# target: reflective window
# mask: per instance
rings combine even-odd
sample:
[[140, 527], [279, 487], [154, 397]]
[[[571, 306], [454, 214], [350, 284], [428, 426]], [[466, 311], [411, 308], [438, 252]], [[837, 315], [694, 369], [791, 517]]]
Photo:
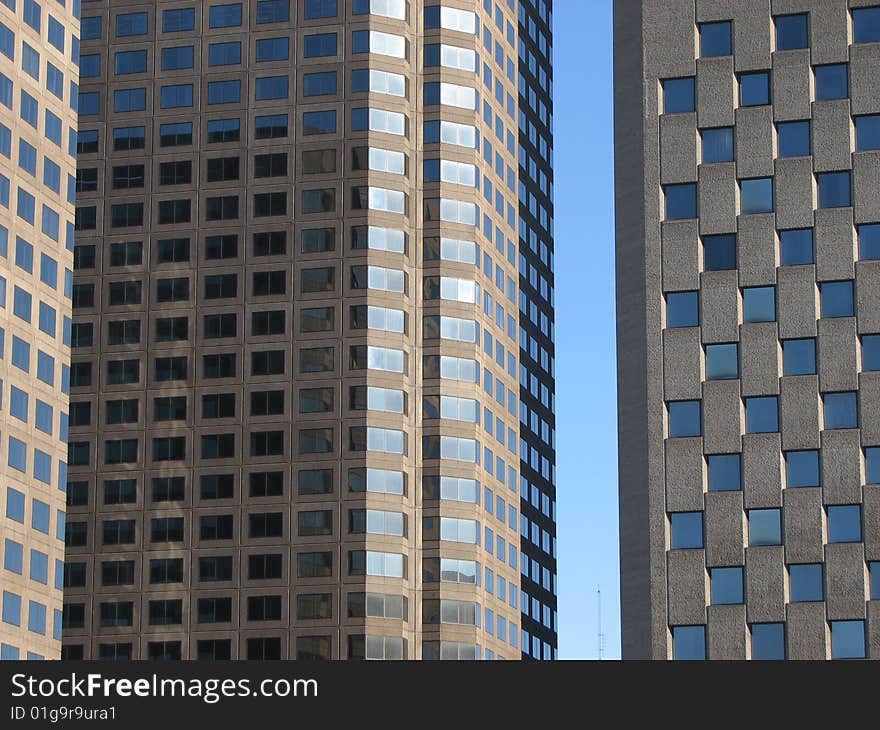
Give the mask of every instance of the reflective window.
[[707, 456], [708, 480], [708, 491], [738, 491], [742, 488], [741, 471], [741, 454], [717, 454]]
[[706, 660], [706, 635], [704, 626], [677, 626], [672, 628], [673, 638], [673, 660]]
[[859, 116], [855, 117], [856, 141], [856, 149], [859, 151], [876, 150], [880, 150], [880, 114], [876, 115]]
[[743, 316], [744, 322], [767, 322], [776, 320], [775, 287], [752, 287], [743, 289]]
[[814, 337], [805, 339], [787, 340], [783, 341], [783, 375], [805, 375], [816, 374], [816, 350]]
[[850, 172], [830, 172], [817, 174], [819, 208], [825, 208], [848, 207], [852, 205], [850, 176]]
[[739, 78], [740, 106], [744, 107], [766, 105], [770, 103], [770, 93], [769, 72], [753, 72], [741, 74]]
[[699, 326], [699, 303], [698, 292], [692, 291], [690, 292], [671, 292], [666, 295], [667, 313], [667, 327], [672, 328]]
[[861, 620], [844, 620], [840, 621], [831, 621], [831, 629], [832, 659], [862, 659], [866, 658], [865, 622]]
[[745, 398], [746, 414], [746, 433], [770, 433], [779, 431], [778, 414], [778, 398], [774, 396], [763, 396]]
[[739, 181], [741, 194], [740, 202], [741, 214], [753, 214], [770, 212], [774, 211], [773, 178], [756, 178]]
[[692, 437], [701, 435], [701, 401], [678, 401], [668, 403], [669, 425], [669, 437]]
[[704, 23], [699, 26], [700, 42], [700, 55], [703, 57], [711, 57], [732, 55], [732, 25], [731, 21], [722, 21], [718, 22]]
[[873, 7], [871, 8], [861, 8], [853, 9], [852, 13], [853, 21], [853, 41], [857, 43], [880, 42], [880, 7]]
[[781, 16], [775, 17], [776, 41], [776, 51], [806, 48], [809, 47], [808, 26], [808, 14], [803, 14]]
[[859, 257], [863, 260], [871, 260], [880, 259], [880, 224], [866, 224], [857, 227], [859, 242]]
[[665, 186], [666, 215], [666, 220], [692, 219], [697, 217], [697, 187], [695, 183], [688, 183], [686, 184], [677, 184]]
[[781, 262], [783, 266], [814, 264], [813, 231], [809, 229], [798, 229], [779, 231], [781, 254]]
[[752, 509], [748, 511], [749, 541], [749, 547], [782, 545], [781, 511], [777, 508], [771, 509]]
[[737, 264], [737, 243], [735, 234], [725, 234], [719, 235], [703, 236], [704, 271], [728, 270], [736, 269]]
[[695, 549], [703, 547], [703, 512], [682, 512], [670, 514], [671, 534], [671, 549]]
[[816, 602], [824, 600], [823, 574], [823, 566], [820, 562], [815, 564], [793, 564], [789, 566], [789, 593], [791, 602]]
[[811, 152], [811, 143], [810, 136], [811, 132], [810, 121], [781, 122], [777, 124], [778, 157], [786, 157], [809, 156]]
[[664, 108], [664, 113], [672, 113], [691, 112], [695, 111], [695, 80], [693, 76], [688, 78], [668, 79], [662, 81]]
[[785, 642], [784, 623], [764, 623], [762, 624], [752, 624], [751, 629], [752, 651], [752, 660], [785, 660]]
[[860, 542], [862, 538], [861, 519], [861, 505], [837, 505], [827, 507], [828, 521], [828, 538], [830, 543], [841, 543]]
[[858, 427], [858, 419], [857, 396], [856, 392], [838, 392], [834, 393], [825, 393], [823, 397], [825, 421], [825, 429], [849, 429]]
[[848, 317], [855, 315], [854, 308], [853, 281], [839, 281], [835, 282], [820, 282], [821, 316], [825, 318]]
[[706, 380], [722, 380], [735, 379], [739, 377], [738, 358], [738, 344], [729, 344], [707, 345], [705, 349], [706, 357]]
[[831, 64], [814, 67], [816, 100], [844, 99], [848, 97], [848, 64]]
[[862, 351], [862, 371], [880, 371], [880, 335], [865, 335], [861, 337]]
[[734, 160], [734, 137], [733, 128], [729, 127], [709, 129], [704, 129], [701, 134], [702, 148], [702, 163], [714, 163], [729, 162]]
[[743, 587], [743, 567], [726, 567], [722, 568], [710, 568], [711, 605], [726, 605], [743, 603], [744, 594]]

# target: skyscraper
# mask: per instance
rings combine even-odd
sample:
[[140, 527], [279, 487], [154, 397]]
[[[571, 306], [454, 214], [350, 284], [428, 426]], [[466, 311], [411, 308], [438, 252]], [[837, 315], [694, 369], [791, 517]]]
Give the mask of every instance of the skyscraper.
[[521, 569], [521, 415], [519, 203], [521, 194], [518, 94], [518, 15], [515, 1], [428, 3], [397, 0], [208, 1], [91, 4], [84, 16], [78, 154], [68, 539], [64, 656], [107, 659], [520, 658]]
[[880, 579], [877, 484], [880, 480], [880, 319], [877, 301], [880, 251], [880, 89], [877, 72], [880, 9], [875, 2], [809, 1], [622, 0], [614, 4], [620, 477], [623, 653], [624, 658], [822, 659], [878, 656]]
[[60, 655], [64, 561], [66, 459], [73, 234], [74, 202], [79, 3], [4, 0], [0, 6], [0, 359], [0, 505], [0, 546], [3, 556], [0, 584], [3, 617], [0, 623], [0, 659], [55, 659]]

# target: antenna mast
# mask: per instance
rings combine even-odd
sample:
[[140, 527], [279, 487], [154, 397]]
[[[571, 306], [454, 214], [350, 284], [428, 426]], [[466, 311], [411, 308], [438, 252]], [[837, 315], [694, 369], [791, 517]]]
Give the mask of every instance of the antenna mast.
[[604, 648], [604, 635], [602, 631], [602, 617], [601, 594], [601, 588], [597, 587], [597, 635], [598, 661], [603, 660]]

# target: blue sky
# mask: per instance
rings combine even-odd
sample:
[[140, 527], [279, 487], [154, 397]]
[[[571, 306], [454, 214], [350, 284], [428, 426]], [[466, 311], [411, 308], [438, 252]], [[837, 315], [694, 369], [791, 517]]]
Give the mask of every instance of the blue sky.
[[556, 0], [554, 4], [555, 239], [556, 303], [558, 591], [560, 659], [597, 658], [597, 587], [601, 587], [605, 658], [619, 658], [619, 610], [614, 275], [612, 44], [611, 0]]

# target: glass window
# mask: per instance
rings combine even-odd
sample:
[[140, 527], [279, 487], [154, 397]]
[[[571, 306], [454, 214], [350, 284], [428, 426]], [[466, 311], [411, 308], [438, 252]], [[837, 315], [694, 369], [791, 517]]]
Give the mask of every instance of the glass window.
[[826, 208], [847, 207], [852, 206], [851, 195], [850, 172], [839, 172], [817, 173], [819, 200], [819, 208]]
[[740, 181], [741, 199], [741, 214], [749, 214], [765, 213], [774, 211], [773, 178], [754, 178]]
[[852, 13], [853, 17], [853, 39], [855, 43], [880, 42], [880, 7], [872, 7], [870, 8], [861, 8], [853, 9]]
[[193, 68], [194, 60], [194, 50], [193, 46], [163, 48], [161, 58], [162, 70], [172, 70]]
[[669, 425], [669, 437], [692, 437], [701, 435], [701, 401], [674, 401], [668, 403]]
[[289, 40], [286, 36], [279, 38], [258, 39], [256, 46], [256, 62], [263, 62], [281, 60], [287, 60], [289, 56]]
[[663, 106], [664, 113], [672, 113], [691, 112], [695, 111], [695, 80], [693, 76], [688, 78], [668, 79], [662, 81], [664, 108]]
[[776, 38], [776, 51], [809, 48], [808, 25], [808, 14], [798, 14], [796, 15], [779, 16], [775, 18]]
[[741, 454], [717, 454], [707, 456], [708, 478], [708, 491], [738, 491], [742, 489], [741, 468]]
[[823, 566], [820, 562], [815, 564], [793, 564], [789, 566], [789, 590], [791, 602], [815, 602], [824, 601]]
[[880, 335], [864, 335], [861, 340], [862, 348], [862, 371], [880, 371]]
[[699, 304], [698, 291], [688, 292], [671, 292], [666, 295], [667, 313], [667, 327], [672, 328], [699, 326]]
[[718, 22], [704, 23], [699, 26], [700, 40], [700, 55], [703, 57], [712, 57], [732, 55], [732, 25], [731, 21], [722, 21]]
[[880, 484], [880, 447], [870, 447], [865, 449], [866, 473], [866, 478], [867, 484]]
[[730, 162], [734, 160], [734, 139], [733, 128], [729, 127], [724, 128], [706, 129], [702, 130], [701, 136], [702, 144], [702, 163], [715, 163]]
[[775, 287], [751, 287], [743, 289], [743, 314], [744, 322], [768, 322], [776, 320]]
[[858, 427], [858, 419], [857, 396], [856, 392], [837, 392], [835, 393], [825, 393], [823, 397], [826, 429], [849, 429]]
[[811, 132], [810, 121], [781, 122], [777, 124], [778, 152], [778, 157], [786, 157], [809, 156], [811, 152]]
[[821, 485], [819, 450], [804, 450], [802, 451], [790, 451], [785, 453], [786, 475], [786, 486], [790, 488], [803, 487], [816, 487]]
[[861, 521], [861, 505], [837, 505], [828, 507], [828, 538], [830, 543], [843, 543], [860, 542], [862, 538]]
[[840, 281], [836, 282], [820, 282], [821, 316], [825, 318], [848, 317], [855, 315], [854, 308], [853, 281]]
[[308, 58], [328, 56], [333, 56], [337, 55], [337, 37], [336, 33], [325, 33], [321, 34], [306, 35], [304, 38], [304, 48], [303, 52], [304, 58]]
[[856, 141], [856, 149], [859, 151], [876, 150], [880, 150], [880, 114], [876, 115], [859, 116], [855, 117]]
[[813, 229], [795, 229], [779, 231], [781, 254], [781, 264], [785, 266], [814, 264]]
[[743, 567], [710, 568], [711, 605], [720, 605], [739, 604], [743, 603]]
[[873, 260], [880, 259], [880, 224], [866, 224], [857, 227], [859, 242], [859, 255], [861, 260]]
[[785, 636], [783, 623], [764, 623], [762, 624], [753, 624], [751, 628], [752, 650], [752, 660], [785, 660]]
[[762, 396], [745, 398], [746, 412], [746, 433], [767, 433], [778, 432], [779, 428], [778, 419], [778, 400], [776, 396]]
[[210, 7], [209, 12], [209, 28], [235, 27], [242, 26], [242, 6], [239, 2], [234, 4], [216, 5]]
[[741, 74], [739, 78], [740, 102], [740, 106], [744, 107], [766, 105], [770, 103], [770, 93], [769, 72], [753, 72]]
[[831, 621], [831, 629], [832, 659], [862, 659], [866, 658], [865, 624], [864, 620], [842, 620], [838, 621]]
[[816, 100], [844, 99], [848, 97], [848, 64], [831, 64], [814, 67]]
[[814, 337], [803, 339], [787, 340], [783, 341], [783, 375], [807, 375], [816, 374], [816, 350]]
[[665, 186], [666, 220], [692, 219], [697, 217], [697, 186], [694, 182], [685, 184], [675, 184]]
[[706, 638], [704, 626], [677, 626], [672, 628], [673, 638], [673, 660], [706, 660]]
[[872, 600], [880, 599], [880, 562], [869, 562], [869, 579], [870, 589], [869, 598]]
[[737, 243], [735, 234], [724, 234], [720, 235], [703, 236], [703, 245], [704, 270], [711, 271], [736, 269], [737, 263]]
[[749, 547], [782, 545], [781, 513], [779, 508], [771, 509], [752, 509], [748, 511], [749, 539]]
[[148, 14], [145, 12], [138, 13], [118, 14], [116, 17], [116, 35], [121, 37], [147, 34], [148, 28]]
[[178, 8], [163, 11], [163, 22], [162, 29], [164, 33], [169, 33], [193, 30], [195, 25], [195, 8]]
[[671, 549], [697, 549], [703, 547], [703, 512], [683, 512], [670, 514], [671, 532]]
[[706, 359], [706, 380], [722, 380], [735, 379], [739, 377], [738, 362], [738, 346], [735, 342], [730, 344], [707, 345], [705, 349]]
[[337, 7], [337, 0], [305, 0], [304, 17], [305, 20], [324, 18], [336, 17], [338, 12]]

